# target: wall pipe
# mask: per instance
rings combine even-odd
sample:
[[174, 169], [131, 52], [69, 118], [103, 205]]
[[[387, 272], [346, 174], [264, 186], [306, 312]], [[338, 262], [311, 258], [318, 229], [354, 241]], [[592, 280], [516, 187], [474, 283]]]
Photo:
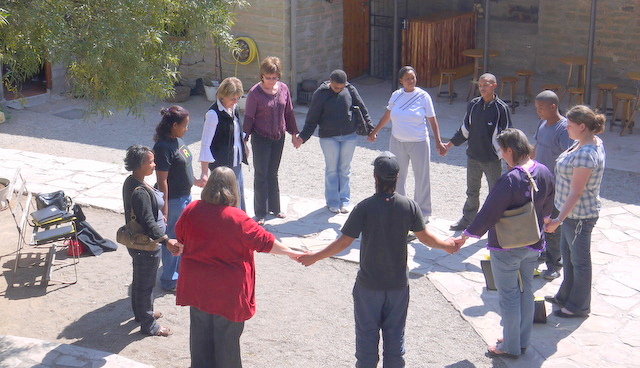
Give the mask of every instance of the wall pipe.
[[490, 7], [490, 0], [485, 0], [485, 8], [484, 12], [485, 16], [484, 21], [484, 39], [483, 62], [483, 73], [487, 73], [489, 69], [488, 67], [489, 59], [489, 29]]
[[290, 89], [291, 97], [292, 101], [297, 101], [297, 66], [296, 57], [297, 49], [296, 34], [297, 12], [297, 0], [290, 0], [290, 78], [289, 76], [290, 84]]
[[394, 16], [393, 25], [393, 70], [391, 88], [392, 93], [397, 89], [399, 64], [400, 49], [399, 38], [399, 30], [400, 24], [399, 19], [398, 0], [394, 0], [393, 18]]
[[585, 79], [584, 102], [587, 106], [591, 104], [591, 96], [592, 74], [593, 61], [594, 47], [595, 38], [596, 18], [596, 12], [597, 0], [592, 0], [590, 19], [590, 23], [588, 41], [588, 48], [586, 70]]

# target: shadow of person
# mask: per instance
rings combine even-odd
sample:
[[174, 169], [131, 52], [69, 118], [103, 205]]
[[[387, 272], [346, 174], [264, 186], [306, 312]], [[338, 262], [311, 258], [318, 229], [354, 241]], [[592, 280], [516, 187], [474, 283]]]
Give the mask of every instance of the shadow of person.
[[342, 225], [328, 220], [335, 216], [346, 216], [332, 213], [324, 206], [323, 206], [295, 220], [288, 221], [277, 224], [266, 224], [265, 229], [273, 234], [280, 235], [302, 237], [309, 237], [313, 235], [318, 234], [325, 230], [332, 229], [338, 233]]
[[64, 328], [57, 337], [57, 339], [70, 339], [77, 340], [71, 344], [75, 345], [115, 353], [119, 353], [127, 346], [133, 342], [143, 339], [146, 335], [139, 333], [132, 333], [132, 331], [139, 328], [139, 324], [133, 319], [131, 308], [131, 300], [128, 298], [122, 298], [87, 313]]

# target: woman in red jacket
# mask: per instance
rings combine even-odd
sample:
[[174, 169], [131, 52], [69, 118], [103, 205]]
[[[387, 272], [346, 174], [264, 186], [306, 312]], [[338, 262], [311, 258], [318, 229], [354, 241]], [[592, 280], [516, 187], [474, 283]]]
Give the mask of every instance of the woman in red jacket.
[[186, 207], [176, 225], [176, 236], [184, 245], [178, 282], [176, 304], [190, 307], [190, 347], [192, 368], [210, 367], [241, 368], [239, 339], [242, 333], [245, 321], [255, 314], [255, 276], [254, 251], [285, 255], [295, 260], [304, 253], [294, 251], [283, 245], [270, 233], [260, 226], [243, 211], [237, 207], [239, 197], [235, 175], [229, 167], [221, 166], [214, 169], [201, 195], [202, 200], [194, 201]]

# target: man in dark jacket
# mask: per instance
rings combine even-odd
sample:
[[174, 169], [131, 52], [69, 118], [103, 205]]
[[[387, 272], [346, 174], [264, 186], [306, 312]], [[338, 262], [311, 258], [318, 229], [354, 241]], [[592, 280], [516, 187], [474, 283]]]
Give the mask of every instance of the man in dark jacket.
[[463, 209], [463, 217], [449, 228], [454, 231], [464, 230], [474, 219], [479, 208], [479, 197], [482, 175], [485, 175], [490, 191], [501, 174], [501, 162], [498, 153], [499, 147], [496, 140], [497, 135], [505, 129], [512, 126], [508, 105], [494, 94], [497, 84], [497, 80], [493, 74], [485, 73], [478, 79], [478, 85], [481, 96], [472, 99], [468, 105], [463, 123], [450, 141], [444, 145], [447, 151], [453, 146], [458, 146], [467, 141], [467, 197]]
[[325, 160], [325, 196], [327, 206], [332, 213], [347, 213], [350, 202], [350, 165], [356, 145], [356, 127], [352, 115], [352, 106], [358, 106], [367, 122], [371, 121], [365, 105], [355, 87], [347, 82], [346, 72], [338, 69], [331, 73], [329, 81], [324, 82], [313, 94], [307, 115], [304, 128], [293, 145], [297, 148], [311, 137], [318, 125], [320, 142]]

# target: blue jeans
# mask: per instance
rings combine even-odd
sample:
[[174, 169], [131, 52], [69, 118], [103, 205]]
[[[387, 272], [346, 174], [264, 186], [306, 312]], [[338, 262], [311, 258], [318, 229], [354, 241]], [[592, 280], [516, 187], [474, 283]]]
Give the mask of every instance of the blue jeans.
[[320, 145], [324, 155], [325, 161], [325, 197], [327, 206], [339, 208], [350, 204], [350, 164], [355, 150], [357, 135], [354, 133], [348, 135], [325, 138], [320, 138]]
[[135, 320], [141, 324], [141, 332], [150, 335], [154, 335], [160, 327], [153, 316], [154, 307], [153, 306], [153, 290], [156, 280], [157, 272], [160, 260], [160, 254], [161, 252], [159, 248], [153, 251], [145, 251], [126, 248], [132, 258], [133, 270], [133, 280], [131, 286], [131, 301], [134, 314]]
[[592, 276], [592, 267], [590, 251], [591, 241], [591, 234], [598, 218], [585, 219], [581, 220], [566, 218], [563, 222], [561, 229], [561, 238], [560, 245], [562, 254], [564, 270], [564, 279], [555, 297], [566, 309], [573, 313], [580, 315], [586, 315], [590, 313], [591, 290]]
[[[178, 277], [178, 269], [181, 257], [182, 256], [173, 256], [166, 246], [162, 245], [162, 270], [160, 278], [160, 285], [163, 289], [168, 290], [175, 288]], [[166, 233], [169, 238], [175, 238], [175, 225], [179, 218], [183, 210], [191, 201], [191, 195], [180, 197], [168, 199], [168, 213]]]
[[383, 368], [405, 367], [405, 356], [404, 335], [409, 299], [409, 287], [393, 290], [373, 290], [362, 287], [356, 282], [353, 289], [354, 309], [356, 340], [356, 368], [376, 368], [379, 359], [378, 350], [380, 330], [382, 330], [383, 346]]
[[[533, 325], [534, 311], [534, 300], [532, 287], [533, 273], [540, 252], [524, 247], [500, 251], [490, 250], [491, 267], [499, 297], [500, 312], [503, 329], [503, 342], [499, 350], [514, 355], [521, 355], [521, 348], [526, 348], [530, 343], [530, 338]], [[518, 271], [520, 272], [522, 283], [522, 292], [518, 282]]]

